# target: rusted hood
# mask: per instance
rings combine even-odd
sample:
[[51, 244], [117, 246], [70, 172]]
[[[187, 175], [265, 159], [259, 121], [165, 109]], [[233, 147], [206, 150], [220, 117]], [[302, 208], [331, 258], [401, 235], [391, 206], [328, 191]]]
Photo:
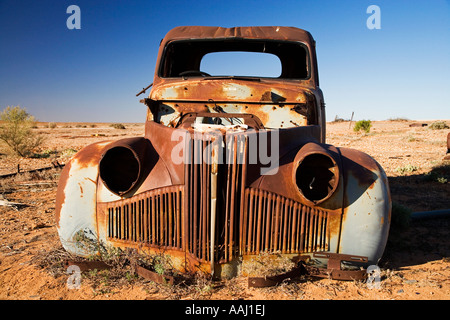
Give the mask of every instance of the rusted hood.
[[300, 86], [298, 81], [293, 81], [292, 84], [285, 81], [281, 82], [274, 80], [258, 80], [254, 81], [250, 80], [226, 79], [218, 77], [218, 79], [200, 79], [196, 80], [192, 79], [186, 80], [167, 80], [153, 87], [150, 98], [157, 101], [166, 100], [173, 101], [212, 102], [235, 102], [280, 104], [285, 103], [305, 103], [306, 99], [305, 92], [309, 87]]

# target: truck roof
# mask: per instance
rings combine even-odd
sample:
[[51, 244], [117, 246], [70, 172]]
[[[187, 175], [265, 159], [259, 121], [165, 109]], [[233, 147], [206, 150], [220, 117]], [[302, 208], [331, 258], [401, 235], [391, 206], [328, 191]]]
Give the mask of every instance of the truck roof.
[[169, 41], [175, 40], [192, 39], [201, 39], [205, 38], [209, 39], [232, 38], [265, 39], [296, 41], [300, 41], [309, 44], [314, 44], [314, 40], [312, 36], [309, 32], [299, 28], [294, 27], [276, 26], [259, 26], [237, 27], [228, 28], [208, 26], [180, 26], [174, 28], [168, 32], [160, 44], [163, 46]]

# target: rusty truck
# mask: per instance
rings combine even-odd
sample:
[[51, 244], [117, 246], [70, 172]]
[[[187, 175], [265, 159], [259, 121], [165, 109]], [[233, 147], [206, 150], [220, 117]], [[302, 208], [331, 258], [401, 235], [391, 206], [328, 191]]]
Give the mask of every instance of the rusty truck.
[[[291, 259], [305, 261], [337, 279], [357, 278], [369, 265], [376, 265], [383, 255], [390, 226], [391, 200], [387, 178], [381, 166], [369, 155], [357, 150], [326, 144], [325, 101], [320, 87], [315, 41], [309, 32], [295, 27], [216, 27], [182, 26], [170, 30], [161, 41], [152, 84], [140, 92], [150, 91], [147, 97], [140, 100], [147, 108], [144, 136], [96, 143], [87, 146], [74, 155], [61, 173], [56, 200], [56, 219], [60, 240], [67, 251], [82, 256], [96, 253], [76, 245], [79, 233], [106, 246], [136, 249], [151, 253], [164, 252], [171, 260], [176, 269], [187, 273], [201, 270], [218, 278], [234, 277], [246, 260], [265, 252], [276, 252]], [[209, 54], [219, 52], [246, 52], [271, 55], [278, 58], [281, 66], [278, 76], [265, 76], [226, 74], [211, 74], [202, 69], [202, 59]]]

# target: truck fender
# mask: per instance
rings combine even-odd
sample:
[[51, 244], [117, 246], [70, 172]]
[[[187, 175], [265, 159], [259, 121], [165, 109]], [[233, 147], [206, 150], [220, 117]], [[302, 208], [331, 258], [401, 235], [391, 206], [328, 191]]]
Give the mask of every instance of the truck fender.
[[342, 160], [344, 180], [345, 184], [342, 223], [338, 252], [368, 257], [368, 265], [376, 265], [381, 258], [387, 242], [390, 224], [391, 210], [392, 206], [388, 180], [384, 171], [380, 165], [370, 156], [360, 151], [346, 148], [339, 148]]

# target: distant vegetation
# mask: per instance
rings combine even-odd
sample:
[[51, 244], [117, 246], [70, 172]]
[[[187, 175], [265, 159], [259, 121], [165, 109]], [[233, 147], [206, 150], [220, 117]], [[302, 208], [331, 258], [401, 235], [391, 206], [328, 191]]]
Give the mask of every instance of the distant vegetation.
[[389, 118], [388, 121], [400, 122], [404, 122], [411, 121], [408, 118], [398, 117], [394, 118]]
[[432, 181], [437, 182], [443, 184], [449, 183], [450, 181], [450, 163], [443, 163], [433, 167], [431, 171], [424, 176], [424, 180], [427, 181]]
[[49, 122], [47, 125], [47, 128], [53, 129], [57, 127], [57, 124], [53, 122]]
[[409, 173], [415, 172], [415, 171], [419, 170], [419, 167], [409, 164], [406, 165], [402, 167], [397, 167], [396, 170], [399, 174], [403, 175]]
[[341, 118], [337, 115], [336, 115], [334, 120], [332, 121], [337, 123], [342, 122], [348, 121], [350, 120], [345, 120], [342, 118]]
[[114, 123], [109, 126], [112, 127], [116, 129], [126, 129], [126, 128], [123, 124], [119, 123]]
[[26, 111], [26, 109], [19, 106], [13, 107], [9, 106], [0, 113], [0, 119], [2, 122], [0, 129], [0, 140], [4, 141], [14, 153], [22, 157], [29, 157], [33, 155], [34, 150], [42, 144], [43, 138], [35, 132], [33, 132], [32, 128], [36, 127], [35, 118]]
[[447, 129], [450, 127], [443, 121], [437, 121], [433, 123], [428, 127], [433, 130]]
[[353, 129], [355, 132], [364, 131], [369, 134], [372, 124], [370, 120], [361, 120], [356, 122], [354, 127]]

